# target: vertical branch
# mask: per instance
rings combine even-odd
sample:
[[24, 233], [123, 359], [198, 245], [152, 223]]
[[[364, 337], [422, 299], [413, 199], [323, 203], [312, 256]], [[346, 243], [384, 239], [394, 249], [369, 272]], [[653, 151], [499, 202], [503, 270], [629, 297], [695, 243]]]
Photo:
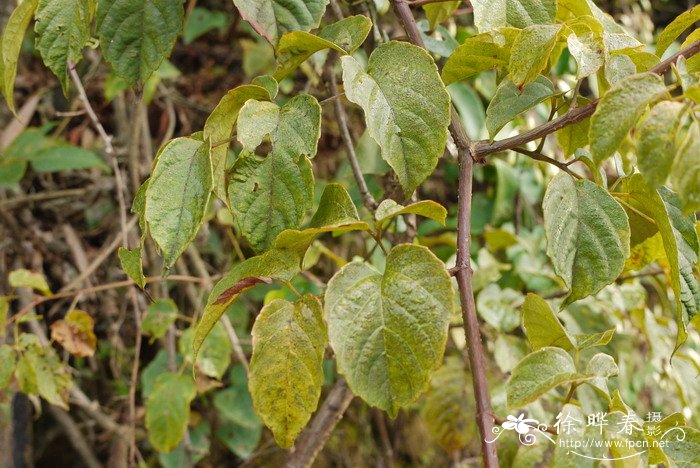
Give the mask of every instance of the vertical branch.
[[[473, 271], [471, 267], [470, 251], [473, 168], [474, 163], [470, 140], [456, 112], [453, 107], [451, 117], [450, 132], [458, 148], [460, 165], [458, 213], [458, 246], [456, 276], [459, 288], [463, 319], [477, 407], [476, 419], [482, 438], [482, 455], [485, 467], [489, 468], [499, 466], [495, 445], [484, 442], [491, 435], [494, 424], [486, 374], [486, 360], [481, 339], [474, 298], [472, 281]], [[401, 21], [411, 42], [421, 47], [425, 47], [409, 5], [403, 0], [392, 0], [394, 11]]]

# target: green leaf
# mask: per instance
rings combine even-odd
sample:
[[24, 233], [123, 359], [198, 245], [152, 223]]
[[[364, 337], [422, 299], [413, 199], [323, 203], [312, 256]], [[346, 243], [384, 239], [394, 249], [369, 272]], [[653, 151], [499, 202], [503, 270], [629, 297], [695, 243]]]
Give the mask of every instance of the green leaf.
[[524, 331], [533, 350], [537, 350], [546, 347], [559, 347], [567, 351], [573, 350], [576, 346], [576, 341], [568, 332], [564, 327], [547, 302], [539, 296], [530, 292], [526, 297], [525, 301], [521, 307], [523, 326]]
[[97, 10], [97, 31], [105, 59], [112, 65], [116, 73], [133, 85], [138, 81], [145, 82], [151, 75], [170, 54], [183, 25], [184, 10], [182, 1], [162, 0], [99, 0]]
[[253, 354], [250, 364], [249, 386], [256, 411], [273, 433], [276, 441], [283, 448], [291, 447], [317, 407], [323, 382], [323, 357], [327, 341], [322, 306], [316, 297], [308, 295], [293, 303], [280, 299], [272, 301], [262, 309], [253, 327]]
[[223, 201], [228, 203], [226, 180], [226, 162], [229, 144], [222, 144], [231, 138], [241, 109], [246, 102], [251, 99], [260, 100], [271, 100], [271, 95], [265, 87], [257, 85], [243, 85], [231, 90], [223, 97], [207, 119], [203, 131], [203, 138], [210, 141], [211, 145], [210, 153], [212, 162], [213, 182], [214, 193]]
[[76, 63], [82, 58], [82, 50], [90, 39], [90, 26], [94, 9], [94, 2], [90, 0], [40, 0], [35, 17], [35, 30], [37, 37], [35, 46], [41, 55], [44, 62], [57, 76], [63, 88], [63, 92], [67, 95], [68, 87], [70, 80], [68, 66], [69, 61]]
[[266, 101], [248, 100], [243, 106], [239, 112], [237, 129], [237, 139], [243, 146], [244, 151], [254, 151], [262, 142], [265, 137], [275, 132], [278, 126], [279, 120], [280, 109], [278, 105], [272, 102]]
[[445, 1], [423, 5], [426, 17], [428, 20], [430, 30], [434, 30], [440, 24], [451, 17], [460, 5], [461, 0], [456, 1]]
[[169, 326], [176, 322], [178, 311], [177, 305], [171, 299], [160, 299], [148, 305], [145, 316], [142, 322], [142, 333], [151, 337], [151, 344], [157, 339], [165, 336]]
[[515, 329], [520, 323], [520, 318], [517, 312], [517, 304], [521, 303], [523, 299], [522, 293], [509, 288], [502, 289], [495, 283], [488, 285], [480, 291], [477, 297], [477, 310], [479, 314], [484, 321], [498, 330], [504, 332], [509, 332]]
[[676, 309], [676, 321], [678, 328], [677, 347], [687, 339], [686, 326], [689, 320], [697, 314], [700, 309], [700, 289], [692, 268], [697, 264], [700, 242], [694, 227], [696, 218], [692, 215], [684, 216], [681, 211], [679, 197], [663, 186], [657, 191], [650, 188], [641, 175], [636, 174], [621, 183], [621, 189], [628, 193], [628, 203], [636, 210], [654, 221], [655, 228], [660, 233], [670, 269], [671, 285], [674, 292]]
[[387, 411], [394, 418], [400, 408], [414, 402], [427, 387], [431, 374], [441, 361], [447, 337], [447, 327], [452, 313], [453, 293], [451, 281], [443, 263], [426, 248], [413, 245], [401, 245], [392, 249], [387, 258], [385, 272], [381, 274], [366, 263], [354, 262], [343, 267], [329, 282], [325, 297], [325, 311], [331, 345], [336, 354], [338, 371], [345, 376], [352, 391], [371, 405]]
[[9, 383], [15, 368], [16, 358], [15, 350], [9, 345], [4, 344], [0, 346], [0, 390], [6, 388]]
[[486, 126], [491, 137], [495, 137], [498, 131], [517, 116], [554, 95], [555, 91], [552, 82], [547, 78], [543, 76], [539, 76], [534, 82], [528, 84], [521, 90], [511, 81], [507, 79], [502, 81], [488, 107], [486, 113]]
[[262, 75], [253, 79], [251, 83], [253, 85], [259, 86], [264, 88], [268, 91], [270, 99], [275, 99], [279, 91], [279, 84], [277, 80], [273, 76], [269, 75]]
[[681, 426], [669, 433], [666, 439], [663, 439], [669, 443], [663, 449], [664, 454], [673, 462], [674, 466], [681, 468], [691, 468], [700, 464], [700, 430], [686, 426]]
[[249, 22], [252, 27], [261, 35], [267, 38], [274, 46], [283, 34], [290, 31], [308, 31], [318, 26], [327, 6], [329, 0], [233, 0], [243, 19]]
[[534, 25], [545, 25], [553, 23], [555, 19], [557, 11], [557, 0], [506, 0], [506, 18], [509, 25], [522, 29]]
[[669, 24], [665, 27], [663, 31], [659, 34], [656, 45], [656, 55], [661, 57], [671, 44], [687, 29], [700, 20], [700, 4], [684, 12], [678, 16]]
[[168, 372], [161, 375], [156, 379], [152, 391], [146, 401], [146, 407], [145, 424], [148, 431], [149, 440], [154, 449], [160, 452], [171, 452], [184, 437], [190, 413], [190, 404], [196, 395], [194, 382], [190, 376]]
[[670, 178], [672, 185], [677, 192], [682, 203], [682, 209], [684, 213], [690, 213], [700, 210], [700, 124], [695, 120], [691, 125], [678, 149], [678, 153], [671, 169]]
[[9, 285], [14, 288], [19, 288], [24, 287], [33, 289], [45, 296], [51, 296], [52, 294], [44, 275], [24, 269], [20, 269], [10, 272], [8, 279]]
[[506, 26], [507, 21], [506, 4], [506, 0], [472, 0], [471, 3], [473, 8], [474, 24], [480, 33], [487, 32], [500, 27]]
[[197, 325], [193, 342], [193, 358], [195, 362], [200, 347], [209, 333], [229, 306], [246, 290], [259, 283], [270, 283], [273, 277], [289, 281], [298, 271], [302, 258], [295, 252], [278, 249], [273, 249], [260, 256], [253, 257], [233, 266], [226, 276], [215, 285], [209, 297], [201, 319]]
[[642, 114], [648, 105], [654, 101], [669, 96], [661, 77], [653, 73], [643, 73], [645, 74], [632, 75], [624, 79], [602, 97], [591, 119], [591, 125], [589, 133], [591, 144], [590, 149], [596, 163], [600, 164], [604, 160], [613, 155]]
[[182, 468], [189, 465], [196, 465], [202, 460], [208, 456], [210, 452], [210, 442], [209, 438], [211, 431], [211, 427], [208, 421], [204, 420], [195, 427], [190, 429], [189, 434], [190, 439], [186, 445], [183, 440], [173, 451], [166, 453], [158, 453], [158, 460], [162, 468]]
[[0, 71], [2, 76], [0, 78], [0, 91], [4, 97], [10, 110], [14, 113], [15, 109], [13, 93], [18, 61], [25, 33], [34, 14], [38, 5], [38, 0], [25, 0], [16, 7], [10, 16], [5, 26], [0, 39]]
[[540, 74], [546, 67], [557, 40], [561, 26], [555, 25], [536, 25], [534, 26], [529, 26], [521, 31], [515, 40], [511, 52], [509, 65], [510, 77], [514, 84], [519, 87], [536, 80]]
[[189, 14], [185, 23], [183, 35], [183, 44], [188, 45], [198, 38], [210, 31], [217, 29], [224, 32], [228, 24], [228, 16], [225, 12], [214, 11], [201, 7], [195, 7]]
[[230, 374], [231, 387], [217, 392], [214, 396], [214, 406], [222, 423], [216, 431], [216, 435], [226, 446], [230, 450], [238, 456], [244, 459], [249, 458], [258, 444], [262, 433], [263, 423], [254, 411], [252, 399], [248, 387], [248, 381], [245, 370], [240, 364], [231, 368]]
[[605, 189], [587, 180], [576, 180], [562, 171], [550, 182], [543, 203], [545, 232], [547, 236], [547, 253], [552, 261], [555, 271], [564, 281], [570, 291], [561, 307], [596, 293], [616, 279], [623, 270], [625, 262], [630, 253], [630, 229], [628, 217], [624, 210]]
[[118, 257], [120, 261], [122, 269], [139, 287], [143, 289], [146, 283], [146, 280], [143, 271], [141, 252], [141, 248], [137, 247], [133, 249], [128, 249], [124, 247], [120, 247], [118, 251]]
[[52, 347], [42, 348], [36, 335], [22, 334], [19, 341], [20, 356], [17, 362], [15, 374], [21, 391], [25, 393], [37, 394], [52, 404], [68, 410], [68, 396], [72, 383], [69, 369], [63, 364]]
[[161, 251], [164, 269], [170, 269], [180, 255], [195, 237], [203, 221], [212, 188], [212, 169], [209, 154], [209, 143], [189, 137], [181, 137], [171, 141], [164, 146], [156, 157], [156, 161], [145, 196], [145, 219], [152, 237]]
[[343, 55], [352, 54], [366, 39], [372, 25], [371, 20], [363, 14], [346, 18], [323, 28], [315, 35], [302, 31], [295, 31], [284, 34], [280, 39], [277, 49], [278, 67], [273, 75], [279, 81], [288, 75], [316, 52], [326, 49], [334, 50]]
[[528, 355], [519, 362], [513, 370], [511, 376], [506, 385], [508, 407], [513, 408], [521, 407], [532, 402], [552, 389], [560, 385], [585, 379], [584, 375], [577, 374], [574, 362], [570, 355], [562, 349], [557, 347], [545, 347]]
[[507, 67], [510, 59], [510, 49], [512, 45], [513, 34], [504, 35], [502, 39], [504, 43], [498, 42], [492, 33], [483, 33], [468, 38], [449, 56], [442, 70], [442, 78], [446, 85], [463, 80], [469, 77], [488, 70]]
[[287, 229], [299, 228], [307, 209], [313, 204], [313, 174], [309, 160], [305, 156], [292, 157], [282, 152], [273, 150], [265, 159], [251, 154], [240, 155], [233, 168], [232, 181], [229, 187], [229, 201], [243, 234], [257, 253], [270, 249], [277, 235]]
[[441, 447], [450, 453], [468, 446], [470, 441], [476, 436], [476, 425], [470, 416], [475, 411], [471, 380], [464, 368], [463, 361], [455, 356], [449, 356], [442, 367], [436, 371], [431, 380], [430, 389], [427, 393], [421, 415], [433, 437]]
[[594, 376], [595, 377], [585, 382], [592, 386], [608, 399], [610, 398], [607, 382], [608, 378], [618, 375], [619, 370], [614, 358], [604, 353], [598, 353], [591, 358], [586, 367], [586, 374]]
[[376, 48], [370, 57], [366, 72], [354, 58], [348, 56], [342, 57], [343, 76], [347, 99], [363, 107], [369, 133], [381, 148], [382, 156], [395, 171], [405, 193], [409, 194], [432, 173], [444, 151], [447, 140], [447, 128], [450, 122], [450, 98], [440, 78], [434, 61], [426, 51], [414, 45], [393, 41]]
[[110, 169], [96, 153], [71, 145], [67, 144], [60, 140], [53, 140], [51, 146], [40, 152], [33, 155], [30, 159], [33, 169], [37, 172], [58, 172], [66, 170], [74, 170], [94, 168], [98, 168], [105, 172], [110, 172]]
[[[196, 366], [204, 375], [220, 380], [230, 365], [231, 361], [232, 345], [225, 328], [222, 323], [217, 323], [212, 329], [198, 350]], [[181, 335], [178, 345], [179, 353], [186, 357], [186, 361], [190, 362], [194, 362], [192, 345], [195, 334], [195, 330], [190, 328]]]
[[611, 340], [617, 328], [613, 327], [603, 332], [591, 334], [575, 334], [574, 337], [576, 344], [576, 349], [580, 351], [588, 348], [607, 345]]
[[664, 184], [670, 172], [676, 153], [675, 138], [680, 124], [681, 112], [684, 106], [681, 102], [663, 101], [654, 106], [648, 115], [638, 127], [635, 133], [637, 140], [637, 160], [639, 169], [644, 176], [651, 188], [656, 188]]
[[390, 220], [400, 215], [413, 214], [419, 215], [436, 221], [444, 226], [447, 214], [447, 210], [443, 206], [436, 202], [430, 200], [426, 200], [413, 203], [405, 207], [397, 203], [391, 199], [386, 199], [380, 204], [375, 213], [376, 224], [379, 226], [385, 225]]

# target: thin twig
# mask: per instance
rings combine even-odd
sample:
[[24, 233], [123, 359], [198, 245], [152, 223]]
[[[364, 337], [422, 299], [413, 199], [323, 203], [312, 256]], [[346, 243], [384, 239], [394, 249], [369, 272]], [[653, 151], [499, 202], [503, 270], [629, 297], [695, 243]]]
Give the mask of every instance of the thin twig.
[[556, 167], [572, 176], [577, 179], [581, 179], [581, 176], [572, 171], [566, 164], [544, 155], [537, 151], [533, 151], [518, 147], [512, 150], [516, 152], [522, 154], [531, 158], [538, 161], [545, 162]]
[[114, 156], [115, 152], [112, 143], [112, 138], [105, 130], [91, 105], [83, 85], [75, 69], [75, 64], [70, 60], [68, 60], [68, 68], [70, 76], [77, 90], [84, 107], [94, 126], [104, 143], [105, 147], [105, 153], [110, 157]]
[[[483, 347], [477, 315], [472, 282], [473, 273], [470, 256], [471, 232], [471, 212], [474, 156], [471, 142], [454, 107], [451, 111], [450, 131], [458, 149], [460, 169], [458, 192], [458, 221], [457, 238], [458, 248], [456, 265], [458, 269], [456, 276], [459, 288], [464, 326], [477, 408], [476, 420], [481, 433], [483, 462], [486, 468], [495, 468], [499, 465], [495, 445], [486, 443], [487, 438], [491, 435], [494, 423], [486, 374], [486, 359]], [[403, 0], [392, 0], [394, 11], [401, 21], [411, 42], [415, 45], [425, 48], [423, 41], [410, 8]]]

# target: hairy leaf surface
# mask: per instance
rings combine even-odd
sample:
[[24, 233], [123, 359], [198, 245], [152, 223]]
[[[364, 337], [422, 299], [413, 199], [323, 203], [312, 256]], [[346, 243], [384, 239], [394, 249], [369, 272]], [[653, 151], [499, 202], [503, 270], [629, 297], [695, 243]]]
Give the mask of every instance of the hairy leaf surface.
[[451, 313], [453, 297], [452, 285], [443, 263], [426, 248], [413, 245], [401, 245], [392, 249], [386, 260], [386, 271], [382, 274], [366, 263], [354, 262], [347, 265], [334, 276], [329, 283], [325, 298], [325, 312], [328, 325], [330, 342], [336, 354], [339, 372], [345, 376], [351, 389], [369, 404], [385, 410], [394, 418], [400, 408], [413, 402], [427, 387], [430, 376], [441, 361], [447, 336], [447, 328]]
[[630, 228], [627, 215], [624, 210], [606, 190], [587, 180], [576, 180], [562, 171], [550, 182], [543, 203], [545, 231], [547, 236], [547, 253], [552, 261], [555, 271], [564, 281], [570, 291], [561, 307], [596, 293], [616, 279], [622, 271], [626, 260], [630, 252]]
[[297, 30], [308, 31], [317, 27], [324, 13], [329, 0], [233, 0], [241, 15], [260, 34], [265, 37], [274, 45], [284, 33]]
[[273, 433], [278, 444], [284, 448], [291, 447], [317, 407], [323, 382], [323, 356], [327, 341], [322, 306], [316, 297], [308, 295], [293, 303], [280, 299], [275, 300], [265, 306], [257, 318], [252, 331], [253, 343], [253, 354], [250, 364], [249, 386], [256, 410]]
[[526, 84], [522, 90], [510, 80], [503, 80], [497, 89], [496, 94], [490, 103], [486, 113], [486, 126], [491, 137], [495, 137], [498, 131], [517, 116], [545, 100], [554, 94], [554, 87], [551, 81], [547, 78], [543, 76], [539, 76], [534, 82]]
[[638, 127], [636, 132], [637, 142], [637, 160], [639, 169], [651, 187], [656, 188], [664, 184], [668, 176], [676, 154], [676, 147], [675, 143], [676, 135], [680, 122], [681, 111], [683, 107], [682, 103], [667, 101], [663, 101], [654, 106], [649, 114]]
[[530, 26], [522, 30], [515, 40], [511, 52], [509, 66], [510, 76], [512, 80], [517, 86], [521, 86], [536, 80], [540, 74], [545, 68], [556, 43], [557, 37], [561, 28], [560, 26], [552, 25], [537, 25]]
[[674, 189], [678, 192], [682, 205], [683, 212], [688, 213], [694, 212], [700, 210], [700, 124], [693, 122], [678, 149], [678, 153], [671, 169], [671, 183]]
[[428, 53], [414, 45], [392, 41], [377, 48], [370, 57], [366, 72], [354, 58], [348, 56], [342, 57], [343, 77], [347, 99], [363, 107], [369, 133], [381, 148], [382, 156], [394, 170], [405, 192], [409, 194], [432, 173], [444, 151], [447, 140], [447, 128], [450, 122], [450, 98], [439, 76], [436, 65]]
[[195, 237], [203, 221], [212, 188], [212, 170], [209, 155], [209, 143], [189, 137], [181, 137], [168, 142], [158, 154], [145, 196], [145, 219], [152, 237], [161, 251], [165, 269], [170, 269], [180, 255]]

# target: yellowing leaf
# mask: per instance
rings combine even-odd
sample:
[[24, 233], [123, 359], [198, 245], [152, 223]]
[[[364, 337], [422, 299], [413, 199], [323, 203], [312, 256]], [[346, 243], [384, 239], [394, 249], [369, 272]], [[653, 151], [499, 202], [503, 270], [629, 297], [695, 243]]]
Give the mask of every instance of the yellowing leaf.
[[253, 327], [253, 354], [250, 364], [249, 386], [256, 411], [273, 433], [278, 444], [284, 448], [291, 447], [317, 407], [323, 382], [323, 357], [327, 341], [322, 306], [316, 297], [308, 295], [293, 303], [279, 299], [272, 301], [262, 309]]
[[591, 120], [589, 135], [591, 144], [590, 149], [596, 163], [600, 164], [604, 160], [613, 155], [646, 108], [651, 102], [669, 96], [661, 77], [653, 73], [645, 73], [631, 76], [624, 79], [602, 97]]
[[97, 340], [93, 330], [94, 322], [91, 316], [85, 312], [80, 310], [71, 310], [64, 318], [51, 324], [51, 338], [60, 344], [65, 350], [74, 355], [80, 357], [88, 357], [94, 355], [96, 347]]
[[452, 16], [461, 3], [461, 0], [455, 1], [446, 1], [435, 3], [430, 3], [422, 6], [429, 23], [430, 30], [434, 30], [440, 24]]
[[184, 9], [182, 2], [169, 0], [99, 0], [96, 14], [98, 35], [105, 59], [112, 65], [116, 73], [132, 85], [138, 81], [145, 82], [160, 65], [164, 59], [170, 55], [176, 39], [183, 27]]
[[559, 347], [567, 351], [574, 349], [576, 347], [575, 340], [567, 331], [556, 316], [547, 302], [538, 295], [529, 293], [521, 307], [522, 314], [523, 328], [533, 350], [537, 350], [546, 347]]
[[38, 0], [25, 0], [16, 7], [10, 16], [0, 38], [0, 91], [4, 97], [11, 111], [14, 113], [15, 109], [13, 93], [18, 61], [25, 33], [38, 5]]
[[161, 251], [165, 269], [170, 269], [181, 254], [195, 237], [203, 221], [212, 188], [212, 169], [209, 154], [209, 143], [189, 137], [181, 137], [168, 142], [159, 152], [145, 195], [145, 219], [152, 237]]
[[577, 373], [572, 357], [563, 349], [556, 347], [545, 347], [528, 355], [519, 362], [513, 370], [506, 386], [508, 408], [518, 408], [532, 402], [550, 390], [560, 385], [585, 379], [587, 377]]
[[35, 335], [21, 334], [19, 342], [20, 357], [17, 362], [15, 374], [21, 391], [30, 394], [37, 394], [50, 403], [68, 410], [68, 395], [72, 384], [69, 370], [61, 361], [52, 347], [42, 348]]
[[392, 41], [375, 49], [369, 60], [367, 70], [363, 70], [360, 64], [353, 58], [348, 56], [342, 57], [343, 77], [347, 99], [363, 107], [369, 133], [381, 148], [382, 156], [395, 171], [405, 193], [409, 194], [432, 173], [444, 151], [447, 140], [447, 128], [450, 122], [450, 98], [440, 78], [434, 61], [426, 51], [414, 45]]
[[315, 35], [302, 31], [296, 31], [287, 33], [282, 36], [277, 47], [278, 67], [274, 74], [275, 79], [280, 80], [284, 78], [312, 55], [320, 50], [331, 49], [343, 55], [353, 53], [365, 40], [371, 28], [371, 20], [363, 14], [346, 18], [323, 28]]
[[414, 214], [432, 219], [444, 225], [447, 214], [447, 210], [443, 206], [436, 202], [429, 200], [425, 200], [413, 203], [405, 207], [397, 203], [391, 199], [386, 199], [380, 204], [375, 213], [375, 218], [377, 225], [383, 225], [388, 221], [399, 215]]
[[400, 408], [414, 402], [427, 387], [431, 374], [441, 361], [447, 336], [447, 328], [452, 311], [453, 293], [451, 281], [443, 263], [426, 248], [413, 245], [401, 245], [392, 249], [387, 258], [385, 272], [381, 274], [366, 263], [354, 262], [345, 266], [329, 282], [325, 297], [325, 312], [331, 346], [335, 352], [339, 372], [345, 376], [351, 389], [368, 403], [386, 411], [395, 418]]
[[300, 269], [301, 257], [295, 252], [278, 249], [273, 249], [260, 256], [253, 257], [235, 265], [222, 280], [215, 285], [209, 297], [201, 319], [196, 327], [193, 342], [193, 361], [196, 362], [198, 352], [204, 340], [226, 310], [244, 291], [260, 283], [270, 283], [274, 277], [289, 281]]
[[542, 71], [545, 69], [555, 45], [561, 27], [553, 25], [537, 25], [530, 26], [522, 30], [515, 40], [511, 52], [509, 65], [510, 77], [516, 86], [521, 86], [536, 80]]
[[451, 84], [487, 70], [507, 67], [509, 62], [513, 36], [504, 36], [511, 39], [505, 44], [499, 44], [494, 38], [494, 33], [484, 33], [468, 38], [449, 56], [442, 70], [442, 78], [446, 85]]
[[317, 27], [324, 13], [329, 0], [233, 0], [241, 15], [258, 33], [265, 37], [274, 45], [285, 32], [298, 30], [307, 31]]
[[656, 47], [656, 55], [661, 57], [671, 44], [688, 28], [700, 20], [700, 4], [684, 12], [677, 17], [669, 24], [665, 28], [658, 37]]
[[171, 452], [184, 437], [190, 413], [190, 404], [196, 395], [193, 378], [188, 375], [183, 375], [167, 372], [158, 376], [146, 401], [146, 407], [145, 424], [148, 431], [148, 438], [154, 449], [160, 452]]
[[9, 285], [14, 288], [24, 287], [31, 288], [46, 296], [51, 296], [52, 294], [44, 276], [42, 274], [23, 269], [11, 271], [8, 278]]
[[630, 252], [630, 229], [628, 217], [624, 210], [606, 190], [587, 180], [576, 180], [562, 171], [550, 182], [543, 203], [545, 231], [547, 236], [547, 253], [552, 261], [555, 270], [570, 290], [561, 307], [596, 293], [616, 279], [622, 271]]
[[68, 62], [77, 63], [82, 57], [82, 50], [90, 39], [90, 26], [94, 12], [90, 0], [40, 0], [36, 13], [35, 31], [37, 35], [36, 48], [40, 53], [44, 62], [58, 77], [65, 95], [70, 81], [68, 67]]

